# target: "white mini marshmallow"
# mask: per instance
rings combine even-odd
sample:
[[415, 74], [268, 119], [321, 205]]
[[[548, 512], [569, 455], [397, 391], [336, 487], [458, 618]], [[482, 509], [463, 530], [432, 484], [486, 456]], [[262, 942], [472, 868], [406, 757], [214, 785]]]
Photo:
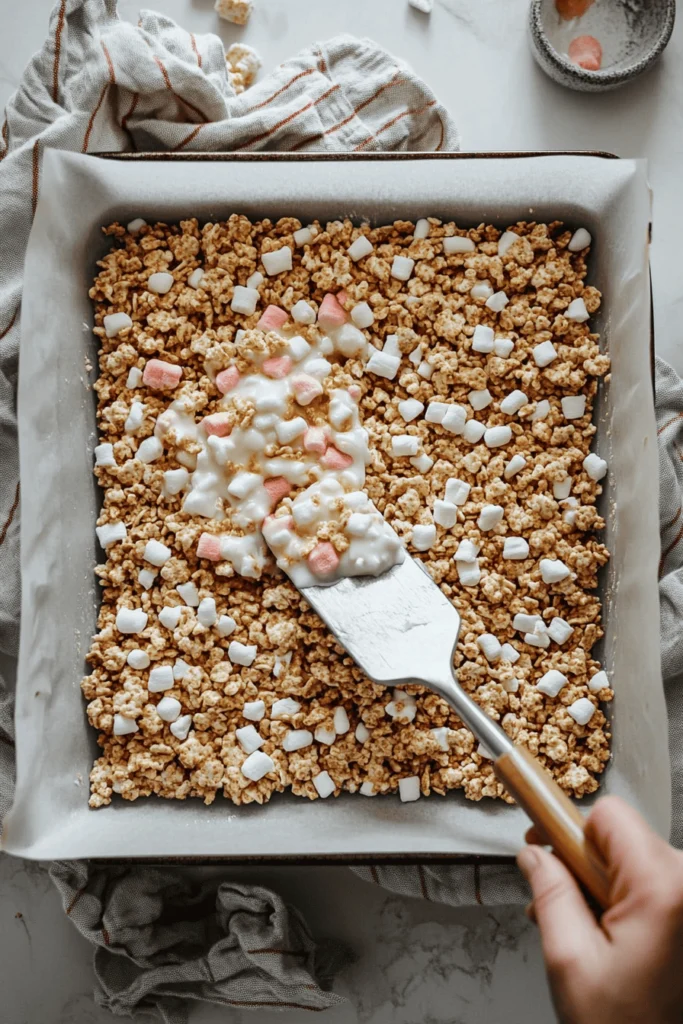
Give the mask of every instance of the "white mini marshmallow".
[[601, 670], [591, 677], [588, 682], [588, 687], [590, 691], [596, 693], [610, 686], [609, 679], [605, 671]]
[[597, 482], [604, 478], [607, 472], [608, 466], [607, 462], [599, 457], [596, 453], [592, 452], [583, 460], [583, 467], [589, 477]]
[[456, 561], [456, 566], [458, 573], [460, 583], [464, 586], [477, 586], [481, 578], [481, 572], [478, 560], [471, 562]]
[[126, 382], [126, 387], [130, 389], [136, 389], [142, 384], [143, 374], [142, 370], [136, 367], [132, 367], [129, 371]]
[[429, 471], [434, 463], [433, 459], [425, 453], [423, 453], [418, 456], [410, 459], [410, 463], [417, 469], [419, 473], [423, 474]]
[[186, 678], [190, 671], [190, 665], [181, 658], [177, 658], [174, 663], [172, 670], [174, 680], [177, 681]]
[[399, 794], [401, 802], [415, 802], [421, 797], [420, 782], [418, 775], [413, 777], [403, 778], [399, 779]]
[[238, 665], [248, 667], [252, 665], [257, 655], [257, 645], [245, 645], [237, 641], [231, 641], [228, 648], [228, 657], [231, 662]]
[[501, 658], [506, 661], [512, 664], [516, 663], [520, 659], [520, 654], [512, 644], [506, 642], [501, 647]]
[[457, 518], [457, 505], [439, 499], [435, 499], [433, 513], [434, 522], [438, 525], [444, 528], [449, 529], [455, 525]]
[[150, 275], [147, 282], [149, 290], [162, 295], [168, 293], [172, 287], [174, 282], [173, 276], [167, 272], [158, 272]]
[[311, 351], [311, 346], [302, 336], [297, 335], [289, 339], [288, 344], [290, 353], [293, 359], [298, 362], [307, 357]]
[[421, 551], [429, 550], [433, 546], [436, 541], [436, 526], [433, 524], [421, 524], [413, 527], [412, 536], [412, 543], [416, 550]]
[[308, 325], [315, 323], [316, 317], [315, 310], [311, 307], [309, 303], [302, 299], [297, 302], [291, 309], [291, 316], [295, 322]]
[[144, 219], [140, 218], [136, 218], [127, 224], [127, 231], [130, 233], [135, 233], [148, 223]]
[[157, 567], [163, 566], [172, 556], [172, 552], [170, 548], [157, 540], [153, 539], [146, 543], [143, 555], [144, 560]]
[[567, 476], [563, 481], [553, 483], [553, 495], [557, 501], [565, 500], [569, 497], [571, 490], [573, 480], [572, 477]]
[[336, 741], [337, 735], [335, 731], [322, 726], [318, 726], [315, 731], [315, 740], [320, 743], [330, 746]]
[[367, 302], [360, 302], [351, 310], [351, 318], [356, 327], [360, 329], [364, 329], [368, 328], [374, 323], [375, 319], [373, 311]]
[[542, 676], [536, 684], [536, 688], [545, 694], [553, 698], [557, 696], [562, 688], [568, 683], [568, 678], [561, 672], [552, 668]]
[[372, 797], [377, 795], [373, 782], [366, 781], [361, 784], [359, 791], [360, 794], [366, 797]]
[[561, 404], [564, 417], [569, 420], [581, 418], [585, 414], [586, 404], [586, 395], [579, 395], [577, 396], [569, 396], [561, 398]]
[[507, 338], [495, 338], [493, 350], [496, 355], [502, 358], [508, 358], [514, 347], [514, 340]]
[[532, 351], [532, 355], [536, 364], [539, 368], [543, 368], [553, 362], [557, 356], [557, 351], [550, 340], [547, 340], [533, 347]]
[[291, 248], [283, 245], [280, 249], [266, 253], [262, 253], [261, 259], [268, 276], [274, 276], [292, 270], [292, 252]]
[[287, 752], [294, 752], [311, 746], [314, 738], [312, 733], [307, 730], [292, 730], [285, 735], [282, 743], [283, 749]]
[[539, 624], [542, 625], [543, 621], [540, 616], [523, 613], [517, 613], [513, 619], [513, 628], [518, 631], [532, 633], [536, 631]]
[[514, 415], [522, 408], [528, 404], [528, 398], [526, 394], [519, 389], [515, 389], [500, 402], [500, 411], [507, 415]]
[[445, 491], [445, 500], [456, 505], [461, 506], [465, 504], [468, 499], [471, 488], [470, 484], [457, 478], [448, 478], [446, 482]]
[[278, 420], [275, 425], [275, 430], [277, 437], [281, 444], [286, 445], [296, 438], [302, 436], [308, 427], [307, 421], [302, 417], [295, 417], [294, 419], [288, 420]]
[[170, 728], [171, 733], [182, 742], [186, 740], [193, 721], [192, 716], [188, 714], [180, 717], [175, 722], [171, 723]]
[[583, 298], [579, 297], [572, 301], [565, 312], [565, 317], [569, 320], [579, 323], [582, 323], [589, 319], [590, 314], [588, 312]]
[[170, 723], [177, 720], [182, 709], [180, 701], [172, 697], [163, 697], [156, 706], [156, 710], [159, 717], [164, 721]]
[[146, 652], [139, 649], [133, 649], [127, 656], [127, 664], [131, 667], [137, 670], [144, 669], [149, 667], [150, 661], [149, 657]]
[[123, 330], [132, 327], [132, 320], [128, 314], [120, 312], [104, 316], [103, 321], [106, 337], [111, 338], [117, 336]]
[[214, 598], [210, 597], [206, 597], [201, 600], [197, 609], [197, 618], [200, 624], [206, 627], [210, 627], [214, 625], [217, 620], [216, 603]]
[[550, 646], [550, 639], [547, 633], [540, 634], [531, 632], [524, 635], [524, 640], [529, 646], [546, 649]]
[[494, 331], [490, 327], [480, 324], [475, 327], [474, 335], [472, 339], [472, 350], [481, 353], [491, 353], [494, 348], [494, 342], [495, 338]]
[[449, 432], [457, 435], [462, 433], [467, 419], [467, 412], [464, 406], [457, 404], [451, 404], [449, 407], [440, 425]]
[[449, 237], [444, 237], [443, 242], [444, 254], [449, 255], [460, 253], [471, 252], [475, 250], [475, 244], [470, 238], [461, 236], [451, 236]]
[[509, 303], [509, 299], [505, 291], [500, 291], [496, 292], [487, 299], [485, 303], [486, 307], [497, 313], [502, 312]]
[[427, 423], [441, 424], [449, 408], [447, 403], [436, 401], [430, 401], [427, 406], [425, 417]]
[[332, 364], [326, 359], [318, 357], [314, 357], [306, 361], [302, 367], [302, 371], [321, 380], [325, 379], [330, 373], [332, 369]]
[[143, 422], [144, 418], [144, 405], [138, 401], [134, 401], [131, 405], [128, 415], [124, 424], [124, 429], [126, 433], [131, 433], [139, 429]]
[[255, 288], [244, 287], [237, 285], [234, 290], [233, 298], [231, 304], [231, 310], [236, 313], [248, 316], [252, 315], [255, 311], [260, 298], [259, 292]]
[[469, 392], [467, 397], [470, 405], [476, 411], [480, 411], [490, 405], [493, 399], [488, 389], [481, 390], [474, 390]]
[[374, 348], [366, 366], [366, 371], [391, 380], [395, 378], [400, 366], [401, 361], [400, 357], [392, 356]]
[[448, 752], [450, 748], [449, 743], [449, 731], [448, 727], [435, 727], [430, 729], [431, 734], [438, 745], [440, 750], [444, 752]]
[[228, 486], [228, 492], [233, 496], [241, 500], [253, 491], [262, 481], [261, 477], [255, 473], [242, 471], [237, 472]]
[[169, 629], [175, 629], [180, 621], [181, 613], [181, 606], [165, 606], [158, 612], [158, 618], [162, 625]]
[[246, 287], [250, 289], [257, 289], [263, 284], [265, 279], [263, 275], [259, 271], [255, 271], [247, 280]]
[[419, 240], [427, 238], [430, 230], [430, 225], [428, 219], [420, 218], [416, 223], [413, 235], [413, 239]]
[[197, 588], [194, 582], [190, 581], [183, 584], [177, 585], [175, 589], [187, 606], [197, 608], [199, 604], [199, 596]]
[[312, 779], [315, 788], [320, 798], [325, 799], [332, 795], [334, 792], [336, 787], [334, 782], [327, 771], [323, 771], [317, 775]]
[[187, 281], [188, 285], [194, 289], [197, 289], [201, 284], [202, 280], [204, 276], [204, 272], [203, 268], [199, 267], [194, 270], [189, 276]]
[[557, 615], [547, 626], [547, 633], [553, 641], [560, 645], [564, 644], [574, 631], [573, 627], [564, 619]]
[[135, 720], [131, 719], [119, 714], [115, 714], [114, 717], [113, 732], [114, 736], [123, 736], [137, 732], [139, 728]]
[[409, 5], [422, 13], [427, 14], [431, 13], [433, 8], [434, 0], [409, 0]]
[[173, 688], [174, 684], [173, 667], [168, 665], [154, 667], [150, 672], [148, 680], [148, 689], [150, 693], [161, 692]]
[[526, 458], [520, 454], [515, 454], [512, 458], [506, 465], [504, 469], [504, 477], [506, 480], [510, 479], [524, 468], [526, 464]]
[[529, 555], [529, 546], [526, 540], [520, 537], [505, 537], [503, 552], [502, 558], [510, 560], [525, 560]]
[[454, 560], [469, 563], [473, 563], [476, 559], [480, 549], [478, 545], [468, 538], [463, 538], [459, 543], [458, 547], [454, 556]]
[[463, 429], [462, 434], [463, 438], [470, 443], [477, 444], [482, 438], [486, 432], [486, 425], [475, 419], [468, 420]]
[[138, 581], [145, 590], [149, 590], [154, 583], [157, 574], [157, 572], [144, 568], [138, 572]]
[[513, 436], [510, 425], [499, 425], [488, 428], [485, 432], [484, 437], [484, 442], [488, 448], [492, 448], [502, 446], [508, 444]]
[[424, 410], [424, 404], [417, 399], [409, 398], [398, 403], [398, 411], [405, 423], [411, 422], [419, 416]]
[[502, 234], [498, 242], [498, 255], [502, 257], [505, 256], [509, 249], [518, 241], [520, 236], [514, 232], [508, 230]]
[[335, 709], [333, 716], [333, 725], [336, 735], [345, 735], [350, 729], [350, 723], [346, 709], [342, 706], [340, 706]]
[[315, 236], [313, 231], [310, 226], [305, 226], [293, 233], [294, 242], [298, 246], [303, 246], [310, 243]]
[[259, 749], [265, 741], [252, 724], [236, 729], [235, 736], [245, 753], [250, 754]]
[[275, 764], [271, 757], [266, 754], [261, 750], [257, 750], [248, 756], [241, 766], [241, 771], [244, 776], [254, 782], [258, 782], [267, 774], [275, 770]]
[[573, 702], [567, 709], [568, 714], [580, 725], [583, 726], [589, 722], [596, 710], [595, 705], [587, 697], [582, 697]]
[[145, 464], [149, 464], [160, 458], [163, 453], [163, 447], [161, 441], [155, 436], [151, 436], [144, 439], [138, 447], [136, 454], [136, 458]]
[[364, 724], [363, 722], [359, 722], [357, 726], [354, 734], [356, 739], [359, 743], [364, 744], [368, 740], [370, 736], [370, 732]]
[[544, 399], [536, 403], [536, 407], [531, 417], [531, 421], [533, 422], [546, 419], [550, 412], [550, 404], [548, 400]]
[[124, 607], [117, 610], [116, 621], [116, 627], [119, 632], [124, 633], [137, 634], [143, 632], [146, 627], [148, 618], [147, 613], [140, 609], [133, 609]]
[[262, 700], [255, 700], [257, 701], [246, 702], [243, 707], [242, 712], [243, 717], [251, 721], [261, 721], [265, 715], [265, 702]]
[[502, 656], [502, 646], [497, 638], [493, 634], [485, 633], [477, 638], [477, 644], [489, 663], [497, 662]]
[[237, 627], [236, 621], [230, 615], [221, 615], [218, 620], [217, 625], [217, 631], [221, 637], [225, 637], [231, 635]]
[[567, 578], [570, 574], [570, 569], [559, 559], [551, 559], [545, 558], [540, 560], [539, 566], [542, 578], [544, 583], [549, 584], [559, 582]]
[[509, 693], [514, 693], [518, 692], [520, 684], [519, 680], [516, 677], [511, 679], [505, 679], [503, 682], [504, 689]]
[[[348, 358], [363, 357], [367, 354], [368, 344], [364, 334], [357, 327], [350, 323], [345, 323], [337, 330], [334, 346], [337, 352]], [[397, 345], [395, 350], [388, 353], [389, 354], [401, 358], [400, 352]], [[386, 343], [383, 350], [386, 351]]]
[[95, 464], [102, 467], [114, 467], [118, 465], [113, 454], [113, 445], [110, 443], [102, 443], [94, 448]]
[[100, 544], [105, 549], [115, 542], [121, 541], [126, 538], [127, 534], [126, 525], [120, 522], [115, 523], [109, 523], [96, 527], [96, 534]]
[[365, 235], [359, 235], [349, 247], [347, 250], [349, 257], [355, 262], [367, 256], [373, 251], [374, 247]]
[[433, 375], [434, 371], [433, 365], [426, 360], [423, 360], [417, 368], [417, 372], [423, 379], [430, 380]]
[[415, 261], [408, 257], [396, 255], [393, 260], [391, 270], [391, 276], [397, 280], [402, 281], [408, 281], [413, 272]]
[[567, 247], [570, 252], [579, 252], [588, 247], [592, 241], [592, 235], [584, 228], [579, 228], [573, 234]]
[[493, 289], [489, 281], [477, 281], [470, 291], [470, 294], [473, 299], [477, 299], [485, 301], [489, 299], [493, 294]]
[[483, 531], [489, 531], [501, 522], [504, 514], [504, 510], [501, 506], [493, 504], [485, 504], [481, 510], [477, 522], [478, 528]]
[[291, 717], [297, 714], [301, 709], [301, 704], [292, 698], [282, 698], [274, 702], [271, 709], [270, 718], [276, 720]]
[[405, 434], [401, 435], [394, 435], [391, 439], [391, 453], [394, 457], [411, 456], [417, 455], [419, 444], [419, 438], [412, 435]]
[[189, 474], [187, 468], [181, 467], [181, 468], [164, 472], [164, 490], [167, 496], [172, 496], [182, 491], [189, 481]]

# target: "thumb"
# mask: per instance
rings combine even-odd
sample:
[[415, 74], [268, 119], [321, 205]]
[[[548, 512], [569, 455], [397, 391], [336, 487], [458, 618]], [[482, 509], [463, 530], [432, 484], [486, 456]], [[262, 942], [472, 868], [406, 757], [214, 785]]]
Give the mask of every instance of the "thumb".
[[559, 859], [542, 848], [535, 846], [528, 846], [520, 851], [517, 858], [518, 866], [527, 879], [532, 889], [534, 914], [540, 930], [544, 957], [549, 968], [556, 967], [585, 957], [587, 951], [594, 944], [605, 940], [574, 878]]

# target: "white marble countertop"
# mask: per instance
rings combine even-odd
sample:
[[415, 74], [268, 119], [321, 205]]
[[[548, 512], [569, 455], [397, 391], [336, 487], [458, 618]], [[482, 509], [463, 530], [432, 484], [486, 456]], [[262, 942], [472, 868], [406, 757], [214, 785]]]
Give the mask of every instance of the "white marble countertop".
[[[597, 149], [648, 159], [654, 198], [653, 266], [657, 350], [683, 374], [683, 348], [677, 345], [683, 301], [682, 265], [683, 205], [679, 198], [683, 169], [683, 18], [679, 20], [665, 58], [651, 73], [619, 91], [598, 96], [567, 92], [547, 79], [532, 61], [526, 40], [526, 0], [437, 0], [430, 19], [415, 13], [404, 0], [256, 0], [256, 12], [245, 30], [218, 21], [210, 0], [157, 0], [156, 7], [194, 32], [216, 31], [227, 45], [241, 38], [262, 54], [265, 72], [312, 42], [342, 32], [369, 36], [411, 64], [455, 115], [465, 151]], [[343, 973], [337, 987], [351, 1002], [316, 1018], [334, 1024], [548, 1024], [553, 1020], [535, 932], [519, 910], [474, 908], [459, 910], [393, 896], [355, 879], [345, 868], [267, 869], [258, 872], [258, 878], [301, 908], [316, 935], [340, 937], [357, 954], [357, 962]], [[42, 868], [5, 857], [0, 860], [0, 954], [3, 965], [3, 1021], [7, 1024], [104, 1024], [115, 1019], [94, 1004], [90, 948], [63, 915], [56, 893]], [[0, 47], [0, 108], [13, 92], [28, 58], [43, 44], [52, 0], [2, 0]], [[301, 1014], [230, 1014], [222, 1008], [200, 1007], [193, 1011], [192, 1024], [216, 1024], [227, 1019], [254, 1024], [300, 1024]], [[120, 16], [137, 21], [138, 5], [134, 0], [120, 0]], [[237, 872], [242, 879], [257, 876], [252, 869]]]

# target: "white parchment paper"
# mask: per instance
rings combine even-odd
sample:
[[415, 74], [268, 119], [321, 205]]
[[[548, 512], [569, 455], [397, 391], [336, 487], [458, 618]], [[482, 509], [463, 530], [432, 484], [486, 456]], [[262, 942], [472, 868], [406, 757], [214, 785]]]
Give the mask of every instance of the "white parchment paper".
[[14, 806], [5, 823], [4, 849], [28, 858], [106, 857], [397, 856], [508, 855], [518, 849], [527, 822], [520, 811], [497, 802], [469, 803], [457, 792], [404, 805], [396, 798], [363, 799], [349, 794], [323, 803], [276, 795], [268, 805], [238, 808], [220, 797], [208, 808], [199, 801], [119, 800], [97, 812], [88, 809], [88, 776], [97, 748], [80, 690], [87, 650], [96, 625], [98, 594], [93, 569], [98, 560], [94, 528], [101, 498], [92, 473], [95, 421], [96, 348], [88, 289], [108, 244], [99, 229], [114, 219], [224, 219], [236, 211], [253, 218], [293, 215], [304, 221], [352, 216], [382, 223], [433, 215], [467, 225], [489, 221], [503, 227], [521, 218], [586, 226], [594, 236], [589, 278], [605, 295], [595, 326], [612, 358], [611, 382], [602, 389], [598, 404], [597, 449], [611, 464], [602, 504], [612, 558], [603, 583], [606, 632], [602, 656], [617, 694], [612, 708], [613, 755], [600, 791], [624, 795], [665, 835], [669, 833], [670, 789], [666, 715], [660, 675], [657, 580], [659, 549], [656, 438], [650, 370], [650, 304], [648, 270], [649, 193], [642, 164], [595, 157], [469, 158], [460, 156], [281, 161], [269, 155], [256, 161], [212, 155], [207, 161], [162, 159], [121, 161], [49, 151], [45, 155], [40, 199], [27, 252], [22, 310], [19, 405], [22, 494], [22, 629], [16, 716], [18, 780]]

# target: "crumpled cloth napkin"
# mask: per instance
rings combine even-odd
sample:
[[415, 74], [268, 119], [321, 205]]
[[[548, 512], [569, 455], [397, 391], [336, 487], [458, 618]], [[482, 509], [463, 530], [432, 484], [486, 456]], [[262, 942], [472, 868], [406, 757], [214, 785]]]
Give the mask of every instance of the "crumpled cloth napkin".
[[[310, 151], [457, 150], [458, 136], [450, 116], [412, 70], [370, 41], [341, 37], [303, 52], [239, 97], [231, 86], [221, 40], [214, 35], [194, 36], [160, 14], [143, 12], [137, 27], [118, 19], [115, 0], [61, 0], [52, 13], [47, 42], [30, 63], [15, 96], [10, 100], [0, 134], [0, 265], [0, 820], [11, 802], [14, 773], [13, 728], [13, 682], [18, 641], [19, 597], [19, 492], [16, 417], [16, 396], [23, 258], [39, 190], [41, 157], [46, 146], [82, 152], [125, 150], [189, 150], [240, 151], [261, 149]], [[340, 948], [316, 946], [300, 914], [264, 887], [198, 879], [197, 871], [136, 866], [106, 867], [76, 862], [54, 864], [51, 870], [68, 916], [94, 946], [99, 1002], [117, 1015], [129, 1016], [138, 1009], [156, 1009], [168, 1024], [185, 1024], [190, 1000], [207, 1000], [235, 1007], [270, 1006], [322, 1010], [342, 1000], [328, 990], [345, 954]]]

